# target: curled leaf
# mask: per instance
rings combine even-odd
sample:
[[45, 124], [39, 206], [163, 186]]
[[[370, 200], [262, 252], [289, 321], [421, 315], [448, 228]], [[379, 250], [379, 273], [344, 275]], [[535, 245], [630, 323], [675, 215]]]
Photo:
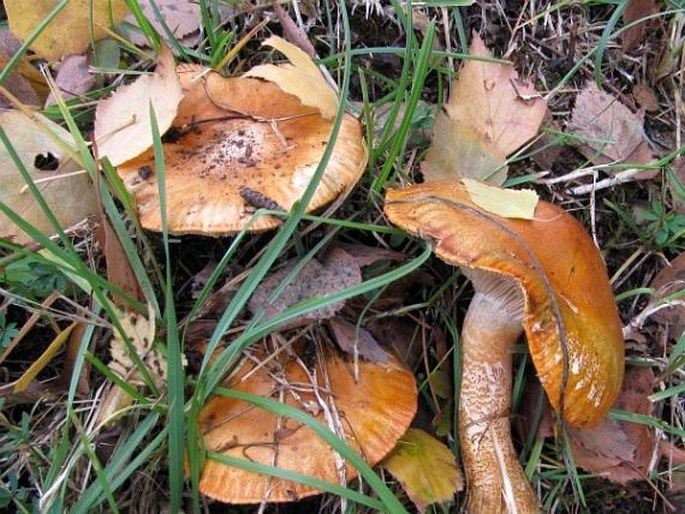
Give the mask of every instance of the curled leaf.
[[97, 144], [100, 157], [108, 157], [112, 165], [117, 166], [139, 155], [152, 146], [153, 142], [150, 117], [150, 107], [154, 110], [160, 132], [164, 133], [171, 125], [176, 115], [183, 94], [171, 51], [166, 46], [162, 45], [156, 70], [153, 74], [143, 76], [131, 84], [121, 87], [109, 98], [98, 103], [94, 131], [94, 138]]

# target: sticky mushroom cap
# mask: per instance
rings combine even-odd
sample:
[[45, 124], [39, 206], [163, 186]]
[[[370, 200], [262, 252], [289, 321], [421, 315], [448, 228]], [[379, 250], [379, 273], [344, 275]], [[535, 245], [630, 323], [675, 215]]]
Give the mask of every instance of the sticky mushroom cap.
[[[245, 359], [226, 385], [235, 390], [277, 399], [282, 395], [284, 403], [305, 410], [329, 427], [319, 402], [322, 398], [340, 420], [345, 442], [373, 466], [389, 452], [408, 428], [416, 412], [418, 395], [413, 375], [394, 357], [383, 363], [359, 362], [359, 381], [355, 382], [352, 363], [330, 348], [318, 353], [312, 348], [303, 350], [301, 345], [298, 353], [311, 353], [298, 359], [291, 352], [283, 351], [274, 359], [257, 368], [256, 362], [264, 359], [266, 352], [256, 351], [252, 360]], [[307, 426], [289, 418], [281, 417], [238, 400], [214, 395], [201, 411], [198, 421], [205, 448], [238, 458], [297, 472], [336, 484], [341, 483], [336, 452]], [[241, 504], [294, 501], [323, 492], [304, 484], [271, 477], [225, 465], [216, 460], [206, 459], [199, 486], [203, 494], [227, 503]], [[345, 464], [345, 479], [352, 480], [357, 472], [351, 465]], [[317, 393], [303, 366], [307, 366], [315, 373]]]
[[[184, 94], [172, 127], [164, 139], [168, 231], [174, 234], [228, 235], [244, 229], [258, 208], [289, 210], [306, 190], [328, 144], [333, 122], [324, 118], [312, 108], [303, 105], [295, 96], [285, 93], [275, 84], [252, 78], [225, 78], [196, 66], [181, 65], [178, 71]], [[307, 213], [328, 204], [355, 184], [366, 166], [367, 154], [359, 121], [346, 113], [327, 168], [307, 209]], [[153, 152], [149, 151], [119, 166], [117, 172], [133, 197], [143, 228], [159, 231], [163, 228]], [[248, 229], [256, 231], [274, 228], [282, 222], [279, 217], [262, 216], [253, 220]]]
[[509, 277], [518, 283], [524, 296], [524, 326], [531, 356], [542, 384], [553, 406], [560, 408], [562, 386], [566, 382], [563, 399], [564, 417], [572, 424], [580, 427], [596, 425], [611, 407], [621, 387], [624, 364], [624, 345], [620, 321], [604, 263], [595, 245], [582, 226], [574, 217], [554, 205], [541, 201], [536, 208], [534, 220], [508, 219], [485, 212], [474, 204], [460, 181], [438, 181], [387, 192], [385, 212], [391, 222], [410, 233], [434, 242], [436, 255], [446, 262], [476, 270], [485, 270]]

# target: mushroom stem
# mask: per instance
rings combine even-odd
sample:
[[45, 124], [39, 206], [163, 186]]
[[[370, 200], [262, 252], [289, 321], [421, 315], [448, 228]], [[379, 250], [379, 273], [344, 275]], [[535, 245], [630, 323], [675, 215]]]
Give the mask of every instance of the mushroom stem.
[[488, 272], [469, 270], [465, 273], [474, 283], [475, 295], [468, 309], [462, 331], [462, 375], [459, 402], [459, 435], [462, 457], [469, 491], [466, 510], [469, 514], [491, 514], [510, 513], [524, 514], [540, 512], [538, 501], [519, 463], [512, 441], [509, 421], [512, 380], [512, 347], [522, 333], [523, 297], [518, 286], [510, 279]]

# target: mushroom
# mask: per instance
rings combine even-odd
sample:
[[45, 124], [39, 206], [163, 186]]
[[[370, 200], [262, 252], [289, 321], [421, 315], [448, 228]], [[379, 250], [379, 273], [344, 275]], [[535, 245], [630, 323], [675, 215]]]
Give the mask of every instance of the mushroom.
[[[163, 138], [165, 162], [168, 229], [173, 234], [229, 235], [248, 227], [254, 231], [275, 228], [280, 222], [280, 218], [271, 216], [251, 217], [258, 208], [289, 210], [307, 189], [329, 142], [333, 121], [325, 118], [316, 109], [302, 104], [298, 98], [283, 91], [276, 84], [253, 78], [226, 78], [195, 65], [186, 65], [177, 68], [184, 95], [171, 128]], [[352, 188], [363, 172], [367, 159], [360, 123], [349, 114], [345, 114], [330, 160], [307, 210], [312, 211], [329, 203]], [[153, 153], [152, 149], [118, 167], [117, 171], [127, 189], [132, 193], [142, 227], [160, 232], [162, 224]]]
[[[291, 346], [268, 348], [266, 343], [252, 348], [233, 374], [224, 381], [224, 386], [234, 390], [276, 399], [307, 412], [329, 427], [372, 466], [389, 453], [408, 428], [416, 412], [418, 391], [412, 373], [393, 356], [381, 363], [359, 360], [359, 380], [355, 382], [354, 365], [331, 347], [302, 337]], [[198, 421], [205, 448], [235, 458], [297, 472], [335, 484], [343, 483], [356, 477], [356, 470], [342, 459], [308, 426], [233, 398], [216, 395], [209, 400], [200, 413]], [[227, 503], [288, 502], [323, 493], [314, 487], [233, 467], [209, 458], [202, 469], [199, 487], [203, 494]]]
[[538, 202], [533, 220], [501, 218], [485, 211], [472, 202], [460, 180], [425, 183], [387, 192], [385, 211], [391, 222], [412, 234], [433, 241], [436, 255], [448, 263], [459, 266], [472, 282], [475, 292], [464, 321], [461, 335], [462, 369], [459, 403], [459, 437], [468, 490], [467, 511], [472, 513], [539, 512], [539, 503], [518, 461], [512, 441], [509, 423], [512, 376], [512, 347], [525, 329], [530, 354], [540, 380], [552, 405], [569, 424], [579, 427], [590, 427], [599, 423], [613, 403], [621, 387], [624, 365], [624, 347], [620, 321], [602, 257], [580, 223], [568, 213], [550, 203]]

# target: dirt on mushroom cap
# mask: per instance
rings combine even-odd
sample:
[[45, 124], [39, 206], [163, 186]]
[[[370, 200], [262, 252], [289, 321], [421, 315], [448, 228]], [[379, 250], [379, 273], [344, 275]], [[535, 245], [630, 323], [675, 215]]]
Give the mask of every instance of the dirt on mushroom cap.
[[[560, 407], [562, 384], [567, 379], [563, 400], [565, 418], [574, 426], [593, 426], [607, 413], [620, 389], [623, 375], [624, 347], [620, 321], [604, 264], [598, 251], [580, 223], [561, 209], [545, 202], [539, 202], [534, 220], [505, 219], [483, 212], [471, 202], [460, 181], [444, 181], [412, 186], [402, 190], [391, 190], [387, 192], [385, 211], [391, 222], [413, 234], [435, 242], [435, 254], [451, 264], [492, 271], [509, 276], [519, 282], [525, 297], [524, 325], [531, 354], [539, 377], [554, 408]], [[560, 320], [553, 307], [556, 303]]]

